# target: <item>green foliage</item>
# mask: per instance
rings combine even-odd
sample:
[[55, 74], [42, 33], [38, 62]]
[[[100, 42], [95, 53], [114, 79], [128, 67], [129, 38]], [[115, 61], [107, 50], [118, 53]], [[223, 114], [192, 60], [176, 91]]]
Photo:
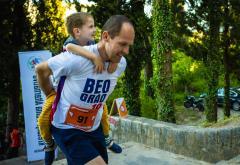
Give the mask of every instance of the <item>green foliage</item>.
[[191, 57], [188, 57], [181, 52], [178, 52], [174, 53], [175, 58], [175, 62], [173, 64], [173, 74], [174, 72], [173, 81], [176, 85], [181, 90], [187, 93], [188, 93], [190, 89], [190, 85], [193, 80], [194, 74], [194, 73], [191, 69], [192, 65], [194, 68], [194, 63]]
[[[139, 96], [140, 85], [141, 83], [140, 76], [139, 74], [135, 75], [133, 75], [130, 69], [128, 69], [125, 71], [124, 82], [124, 89], [123, 94], [124, 92], [124, 97], [126, 98], [127, 108], [128, 108], [131, 115], [139, 116], [141, 115], [140, 112], [141, 104]], [[137, 71], [138, 73], [141, 71]]]
[[175, 92], [179, 93], [183, 93], [186, 95], [193, 94], [196, 92], [201, 92], [199, 93], [206, 91], [206, 82], [204, 79], [204, 71], [205, 73], [204, 67], [202, 63], [195, 60], [190, 57], [185, 55], [184, 53], [177, 50], [175, 51], [174, 52], [173, 73], [173, 80]]
[[145, 96], [144, 88], [142, 85], [141, 90], [140, 98], [141, 104], [141, 116], [144, 117], [153, 119], [157, 119], [157, 109], [156, 100], [146, 95]]
[[[116, 14], [124, 14], [126, 12], [125, 8], [122, 7], [126, 5], [126, 2], [122, 0], [115, 0], [111, 1], [107, 0], [89, 0], [89, 2], [94, 2], [97, 4], [88, 8], [88, 12], [89, 10], [93, 15], [95, 20], [95, 24], [99, 27], [102, 27], [103, 25], [110, 16]], [[127, 7], [129, 7], [128, 5]]]
[[[192, 82], [191, 87], [192, 85], [192, 92], [196, 94], [194, 95], [198, 95], [205, 92], [207, 90], [207, 86], [206, 81], [205, 79], [199, 78], [200, 79], [196, 79]], [[197, 75], [198, 74], [194, 75], [197, 76]]]
[[225, 40], [227, 40], [227, 42], [225, 42], [225, 46], [226, 44], [230, 44], [229, 49], [229, 55], [230, 57], [228, 65], [230, 73], [234, 73], [240, 82], [240, 55], [239, 57], [240, 47], [239, 43], [240, 41], [240, 32], [239, 34], [240, 28], [240, 23], [239, 25], [240, 19], [240, 1], [232, 0], [225, 0], [224, 6], [228, 8], [229, 11], [228, 12], [224, 18], [224, 20], [223, 20], [225, 25], [229, 26], [229, 30], [227, 32], [227, 36], [229, 37], [224, 37], [224, 36], [220, 39]]
[[176, 104], [181, 105], [183, 104], [183, 101], [187, 95], [193, 95], [198, 97], [201, 93], [207, 92], [207, 86], [206, 81], [204, 78], [205, 69], [203, 63], [195, 60], [191, 57], [187, 56], [182, 52], [178, 50], [175, 50], [173, 56], [174, 54], [173, 71], [173, 81], [175, 92], [174, 96]]
[[148, 96], [144, 96], [146, 97], [141, 98], [141, 116], [144, 117], [152, 119], [157, 119], [157, 106], [155, 100]]
[[[119, 78], [116, 86], [114, 90], [110, 96], [108, 98], [106, 103], [108, 107], [109, 112], [110, 112], [112, 104], [113, 104], [114, 99], [124, 97], [123, 92], [124, 89], [123, 80], [122, 80], [124, 75], [122, 76], [120, 77], [122, 78]], [[126, 98], [124, 98], [125, 100], [126, 102]]]
[[182, 92], [175, 92], [174, 95], [174, 100], [176, 105], [181, 105], [182, 107], [183, 103], [183, 102], [186, 96], [187, 95]]
[[[1, 118], [5, 121], [3, 121], [8, 130], [10, 125], [14, 126], [18, 126], [19, 103], [20, 87], [20, 76], [19, 71], [18, 52], [20, 51], [29, 50], [31, 43], [31, 37], [32, 35], [30, 27], [30, 22], [27, 16], [27, 9], [26, 0], [20, 0], [16, 1], [0, 1], [0, 19], [1, 29], [0, 33], [1, 37], [0, 42], [0, 47], [1, 57], [0, 64], [1, 68], [0, 73], [1, 77], [0, 82], [0, 93], [1, 101], [0, 108]], [[6, 117], [6, 114], [12, 114], [10, 115]]]
[[[230, 84], [231, 82], [230, 87], [239, 87], [240, 86], [238, 78], [235, 74], [231, 73], [233, 74], [230, 74], [230, 79], [231, 81]], [[224, 87], [224, 83], [225, 79], [224, 81], [225, 78], [223, 72], [219, 77], [219, 85], [218, 86], [219, 88]]]
[[0, 50], [1, 54], [0, 59], [0, 64], [1, 68], [0, 73], [1, 77], [0, 82], [0, 95], [5, 97], [11, 95], [11, 91], [17, 90], [19, 83], [19, 70], [18, 57], [17, 53], [22, 50], [26, 50], [30, 44], [30, 36], [31, 38], [30, 29], [30, 24], [26, 16], [27, 14], [27, 10], [25, 5], [25, 0], [21, 0], [17, 1], [0, 1], [0, 19], [1, 29], [0, 33], [1, 37], [0, 42]]
[[65, 9], [62, 5], [62, 1], [60, 0], [54, 0], [56, 1], [48, 0], [37, 0], [39, 1], [34, 1], [34, 5], [30, 7], [33, 9], [31, 10], [36, 9], [36, 13], [32, 13], [33, 17], [36, 22], [32, 22], [33, 24], [33, 48], [38, 50], [41, 49], [45, 49], [49, 50], [55, 54], [56, 54], [62, 51], [62, 46], [66, 36], [64, 24], [63, 15], [65, 13]]

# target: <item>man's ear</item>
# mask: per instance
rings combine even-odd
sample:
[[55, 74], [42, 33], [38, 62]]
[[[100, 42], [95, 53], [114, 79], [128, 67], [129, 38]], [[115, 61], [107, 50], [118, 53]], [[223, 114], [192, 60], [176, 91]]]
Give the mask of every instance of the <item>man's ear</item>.
[[109, 33], [106, 31], [105, 30], [102, 34], [102, 38], [104, 41], [108, 41], [110, 38]]

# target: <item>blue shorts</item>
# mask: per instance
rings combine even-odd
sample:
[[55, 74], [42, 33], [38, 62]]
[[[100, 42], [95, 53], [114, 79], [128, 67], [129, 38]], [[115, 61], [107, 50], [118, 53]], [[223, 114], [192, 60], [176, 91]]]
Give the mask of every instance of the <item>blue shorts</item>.
[[60, 129], [53, 126], [52, 125], [51, 131], [54, 138], [57, 144], [65, 155], [68, 163], [68, 165], [80, 165], [85, 164], [98, 156], [101, 156], [106, 163], [108, 163], [108, 159], [107, 150], [105, 146], [105, 141], [101, 126], [96, 130], [92, 132], [86, 132], [76, 129]]

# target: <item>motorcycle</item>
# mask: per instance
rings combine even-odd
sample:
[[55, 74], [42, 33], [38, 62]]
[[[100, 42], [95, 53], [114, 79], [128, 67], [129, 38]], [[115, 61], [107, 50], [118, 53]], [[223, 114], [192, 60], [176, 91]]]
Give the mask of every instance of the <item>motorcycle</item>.
[[196, 108], [201, 112], [205, 111], [204, 110], [204, 103], [203, 103], [204, 101], [202, 97], [197, 99], [198, 98], [196, 98], [193, 96], [186, 96], [184, 103], [184, 107], [187, 108], [191, 108], [192, 106], [193, 110]]

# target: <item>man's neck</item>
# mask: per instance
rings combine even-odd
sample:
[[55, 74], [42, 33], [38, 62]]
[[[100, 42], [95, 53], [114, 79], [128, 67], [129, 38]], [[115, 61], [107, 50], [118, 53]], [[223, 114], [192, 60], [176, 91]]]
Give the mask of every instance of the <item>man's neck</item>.
[[98, 42], [97, 46], [99, 53], [99, 54], [103, 60], [104, 61], [108, 61], [109, 59], [106, 53], [105, 47], [105, 43], [104, 45], [103, 41], [99, 41], [101, 42]]

